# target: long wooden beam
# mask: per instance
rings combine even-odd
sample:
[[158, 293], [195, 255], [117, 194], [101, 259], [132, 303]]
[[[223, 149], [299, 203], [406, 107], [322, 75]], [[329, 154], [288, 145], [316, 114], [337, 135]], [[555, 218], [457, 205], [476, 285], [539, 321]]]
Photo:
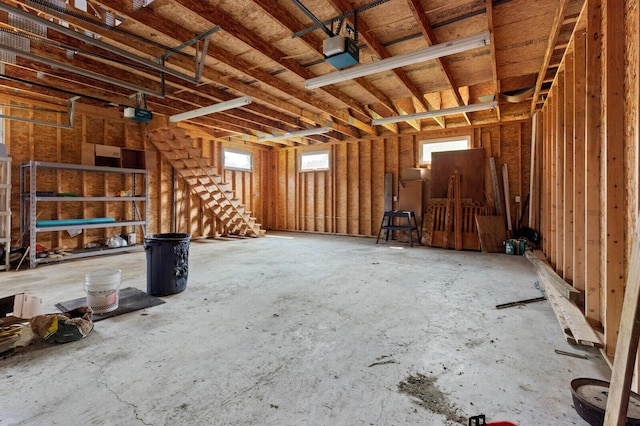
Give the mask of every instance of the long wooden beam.
[[604, 57], [603, 78], [604, 144], [604, 178], [606, 185], [602, 194], [605, 207], [603, 214], [603, 225], [605, 233], [602, 250], [604, 270], [603, 275], [605, 290], [604, 320], [606, 351], [609, 355], [615, 354], [615, 349], [624, 293], [624, 280], [626, 272], [625, 254], [626, 250], [626, 225], [627, 221], [625, 195], [625, 144], [624, 125], [625, 107], [624, 82], [625, 78], [624, 67], [624, 26], [618, 24], [624, 20], [624, 4], [618, 1], [603, 0], [604, 37], [602, 58]]
[[[490, 45], [491, 56], [492, 72], [493, 84], [495, 92], [495, 100], [499, 102], [500, 91], [500, 81], [498, 77], [497, 68], [496, 52], [495, 39], [495, 31], [493, 21], [493, 0], [486, 0], [486, 11], [488, 23], [488, 28], [490, 32], [490, 39], [491, 47]], [[502, 120], [501, 119], [501, 112], [499, 103], [496, 108], [496, 112], [498, 121]]]
[[558, 275], [564, 278], [564, 260], [563, 241], [565, 229], [564, 210], [564, 173], [565, 169], [564, 164], [565, 149], [564, 128], [565, 90], [564, 81], [564, 70], [559, 70], [556, 79], [557, 94], [555, 131], [556, 135], [556, 149], [555, 162], [556, 178], [555, 182], [556, 192], [556, 238], [555, 242], [556, 252], [556, 271]]
[[557, 271], [557, 256], [558, 247], [556, 238], [559, 227], [557, 220], [557, 161], [557, 141], [558, 137], [557, 126], [558, 116], [557, 112], [558, 106], [558, 85], [553, 85], [548, 99], [549, 109], [549, 154], [548, 158], [549, 162], [549, 186], [548, 190], [550, 197], [549, 222], [549, 247], [548, 256], [551, 266]]
[[574, 61], [573, 52], [566, 52], [564, 62], [564, 87], [565, 91], [564, 102], [564, 164], [563, 213], [564, 225], [562, 249], [563, 253], [564, 265], [563, 270], [564, 274], [563, 279], [571, 285], [573, 282], [573, 249], [574, 221], [573, 217], [574, 213], [573, 209], [574, 189], [574, 121]]
[[574, 164], [574, 196], [573, 200], [574, 222], [573, 247], [573, 284], [577, 289], [586, 291], [585, 281], [586, 273], [585, 251], [586, 243], [586, 212], [585, 197], [586, 189], [585, 185], [586, 163], [586, 90], [586, 46], [585, 41], [586, 19], [584, 19], [576, 26], [575, 35], [573, 40], [575, 85], [574, 98]]
[[585, 227], [586, 232], [585, 236], [586, 288], [585, 313], [587, 318], [591, 323], [598, 324], [604, 322], [602, 316], [603, 312], [600, 299], [602, 278], [601, 265], [601, 248], [600, 244], [601, 234], [600, 212], [601, 198], [601, 147], [602, 143], [600, 114], [601, 110], [601, 55], [602, 47], [601, 26], [601, 2], [597, 0], [586, 0], [587, 4], [586, 22], [586, 63], [590, 65], [586, 67], [586, 107], [585, 142], [586, 146], [585, 201], [586, 208]]

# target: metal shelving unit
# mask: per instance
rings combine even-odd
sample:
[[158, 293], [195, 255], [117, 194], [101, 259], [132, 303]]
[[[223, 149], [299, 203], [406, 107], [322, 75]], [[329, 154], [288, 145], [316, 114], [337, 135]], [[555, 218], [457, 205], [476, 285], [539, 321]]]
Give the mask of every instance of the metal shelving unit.
[[11, 195], [11, 157], [0, 157], [0, 246], [2, 247], [3, 251], [4, 262], [0, 266], [0, 270], [9, 270], [10, 266], [11, 231], [11, 207], [10, 203]]
[[[149, 206], [148, 191], [149, 181], [147, 169], [121, 168], [32, 161], [21, 165], [20, 190], [22, 199], [20, 205], [20, 227], [24, 247], [28, 238], [28, 247], [36, 247], [37, 232], [67, 231], [103, 228], [132, 227], [141, 226], [144, 232], [148, 227]], [[131, 176], [131, 192], [133, 196], [116, 197], [112, 196], [39, 196], [37, 190], [37, 172], [42, 169], [129, 175]], [[45, 226], [37, 226], [37, 210], [38, 204], [44, 202], [66, 203], [81, 202], [131, 202], [131, 213], [130, 220], [111, 222]], [[73, 256], [60, 259], [38, 258], [34, 249], [29, 251], [29, 257], [30, 269], [40, 263], [58, 262], [62, 260], [109, 254], [140, 249], [141, 246], [128, 246], [126, 247], [109, 248], [81, 249], [72, 251]], [[144, 195], [135, 195], [139, 179], [143, 179]], [[137, 202], [144, 202], [144, 214], [138, 209]]]

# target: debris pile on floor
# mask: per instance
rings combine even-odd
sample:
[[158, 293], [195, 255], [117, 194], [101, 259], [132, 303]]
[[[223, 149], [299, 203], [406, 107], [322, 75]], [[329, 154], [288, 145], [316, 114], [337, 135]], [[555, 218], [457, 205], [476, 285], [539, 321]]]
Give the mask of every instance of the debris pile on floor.
[[64, 313], [49, 314], [36, 316], [30, 319], [29, 324], [33, 332], [34, 336], [43, 340], [48, 343], [65, 343], [82, 339], [88, 335], [93, 329], [92, 312], [91, 308], [85, 306], [77, 308], [72, 311]]
[[25, 293], [20, 293], [0, 299], [0, 354], [11, 353], [17, 348], [28, 346], [35, 342], [42, 341], [49, 343], [65, 343], [85, 338], [93, 329], [92, 312], [90, 308], [85, 306], [65, 313], [43, 314], [42, 299]]
[[399, 391], [415, 398], [414, 403], [435, 413], [445, 416], [449, 421], [466, 425], [467, 419], [460, 414], [458, 408], [451, 404], [445, 394], [434, 385], [438, 378], [431, 376], [427, 376], [417, 373], [415, 376], [411, 375], [397, 385]]

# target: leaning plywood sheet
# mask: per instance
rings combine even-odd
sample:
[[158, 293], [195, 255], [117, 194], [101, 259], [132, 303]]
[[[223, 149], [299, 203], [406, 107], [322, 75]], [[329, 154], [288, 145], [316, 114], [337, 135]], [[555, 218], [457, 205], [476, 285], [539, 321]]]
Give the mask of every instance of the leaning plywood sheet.
[[482, 252], [496, 253], [500, 252], [504, 252], [503, 243], [507, 238], [506, 230], [502, 216], [476, 216], [477, 229]]
[[567, 299], [577, 303], [581, 303], [583, 299], [583, 295], [581, 291], [573, 287], [567, 283], [559, 276], [555, 272], [543, 256], [541, 251], [537, 250], [533, 252], [526, 252], [526, 256], [536, 268], [540, 279], [547, 282], [555, 287], [557, 291]]
[[566, 337], [568, 342], [587, 346], [591, 346], [600, 348], [603, 347], [603, 343], [586, 320], [583, 314], [576, 305], [561, 295], [554, 285], [550, 284], [547, 280], [542, 279], [546, 295], [549, 300]]
[[460, 173], [460, 195], [461, 199], [470, 198], [475, 202], [484, 203], [484, 169], [478, 165], [484, 165], [484, 149], [480, 148], [460, 151], [434, 152], [432, 156], [431, 181], [431, 196], [434, 198], [446, 198], [448, 194], [448, 185], [450, 176], [456, 172]]

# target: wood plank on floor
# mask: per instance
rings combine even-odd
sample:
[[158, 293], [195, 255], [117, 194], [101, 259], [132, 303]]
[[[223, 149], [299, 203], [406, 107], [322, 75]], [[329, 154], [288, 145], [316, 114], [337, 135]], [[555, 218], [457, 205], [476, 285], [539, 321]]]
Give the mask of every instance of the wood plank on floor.
[[554, 286], [559, 293], [567, 299], [577, 303], [583, 303], [583, 293], [567, 283], [557, 274], [543, 256], [541, 251], [537, 250], [533, 252], [526, 252], [525, 255], [532, 263], [536, 267], [540, 280]]
[[504, 252], [503, 242], [507, 239], [506, 229], [505, 228], [503, 216], [481, 216], [477, 215], [475, 219], [482, 252], [495, 253]]
[[[566, 336], [570, 336], [566, 339], [571, 343], [600, 348], [604, 346], [601, 340], [594, 331], [586, 320], [583, 313], [575, 304], [568, 300], [557, 290], [555, 286], [545, 280], [541, 280], [548, 298]], [[560, 318], [564, 319], [561, 322]]]

